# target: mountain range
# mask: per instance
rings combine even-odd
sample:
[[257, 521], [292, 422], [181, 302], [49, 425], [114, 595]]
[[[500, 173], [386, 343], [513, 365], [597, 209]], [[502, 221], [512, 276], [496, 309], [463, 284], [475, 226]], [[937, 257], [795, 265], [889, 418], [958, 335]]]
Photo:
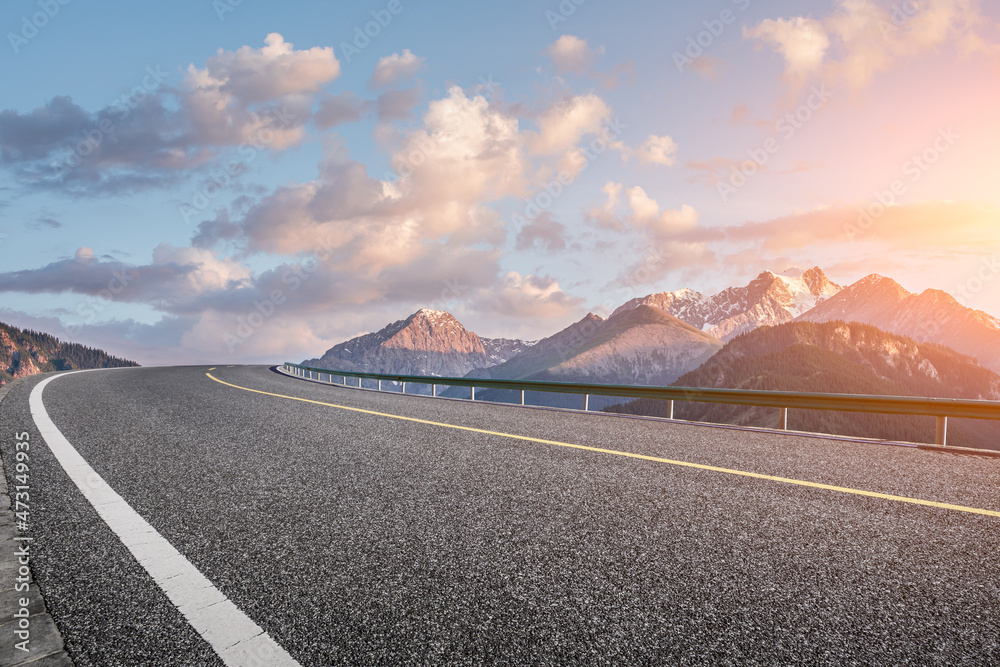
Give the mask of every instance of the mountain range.
[[501, 379], [520, 379], [617, 384], [667, 384], [703, 363], [722, 347], [721, 341], [670, 314], [647, 305], [641, 305], [635, 308], [619, 312], [606, 320], [591, 313], [582, 320], [562, 331], [539, 342], [524, 352], [501, 364], [484, 369], [474, 376]]
[[73, 343], [63, 342], [51, 335], [31, 330], [23, 330], [0, 322], [0, 384], [4, 384], [15, 379], [35, 374], [56, 371], [101, 368], [130, 367], [139, 366], [134, 362], [114, 356], [104, 351]]
[[791, 269], [780, 274], [769, 271], [763, 272], [746, 286], [728, 288], [713, 296], [706, 296], [690, 289], [654, 294], [631, 300], [617, 309], [612, 316], [643, 304], [653, 306], [671, 314], [723, 341], [728, 341], [759, 326], [773, 325], [791, 321], [839, 293], [842, 288], [831, 281], [818, 266], [806, 271]]
[[377, 332], [363, 335], [335, 346], [327, 351], [322, 357], [305, 361], [304, 365], [335, 370], [404, 375], [428, 375], [440, 377], [462, 377], [474, 370], [500, 364], [530, 348], [533, 343], [519, 340], [482, 338], [466, 329], [455, 317], [444, 311], [421, 309], [407, 318], [393, 323]]
[[[761, 328], [731, 341], [705, 364], [677, 380], [676, 386], [761, 390], [907, 396], [927, 396], [979, 400], [1000, 400], [1000, 375], [978, 364], [974, 359], [943, 346], [889, 333], [870, 325], [834, 321], [822, 323], [797, 322]], [[789, 410], [789, 429], [918, 442], [933, 441], [935, 423], [933, 418], [818, 411]], [[694, 421], [773, 427], [778, 425], [778, 411], [774, 408], [698, 403], [678, 403], [675, 407], [675, 418]], [[950, 420], [949, 444], [1000, 450], [994, 424], [977, 420]], [[610, 407], [607, 411], [652, 416], [669, 416], [664, 401], [641, 399]]]
[[[720, 357], [739, 367], [739, 356], [769, 357], [779, 369], [790, 358], [813, 370], [807, 383], [794, 372], [763, 373], [753, 377], [775, 390], [804, 390], [851, 393], [893, 393], [934, 396], [963, 396], [967, 387], [948, 374], [922, 384], [916, 382], [924, 368], [939, 368], [932, 359], [939, 348], [957, 356], [946, 367], [1000, 371], [1000, 319], [962, 305], [945, 292], [931, 289], [914, 295], [889, 278], [874, 274], [844, 288], [830, 280], [819, 266], [808, 270], [765, 271], [745, 286], [728, 288], [709, 297], [690, 289], [650, 294], [624, 303], [606, 319], [593, 313], [538, 343], [477, 337], [447, 313], [423, 310], [374, 334], [368, 334], [331, 348], [322, 358], [305, 363], [325, 368], [402, 374], [650, 385], [708, 381], [697, 373], [717, 368]], [[879, 337], [920, 357], [916, 365], [906, 361], [907, 381], [865, 356], [863, 341]], [[814, 426], [851, 425], [870, 432], [866, 416], [841, 418], [829, 415], [811, 422]], [[537, 396], [533, 402], [577, 407], [578, 399], [570, 396]], [[751, 418], [722, 408], [702, 416], [732, 421]], [[480, 393], [484, 400], [514, 400], [513, 393], [493, 390]], [[829, 330], [848, 335], [853, 343], [842, 345], [829, 341]], [[996, 393], [981, 383], [975, 396], [992, 397]], [[900, 420], [872, 416], [873, 423], [892, 424]], [[722, 375], [746, 382], [752, 379], [732, 372]], [[599, 409], [613, 402], [599, 399], [591, 404]], [[799, 327], [837, 323], [832, 329]], [[798, 342], [788, 343], [788, 331], [794, 331]], [[806, 331], [818, 332], [809, 343]], [[464, 391], [452, 390], [451, 395], [464, 395]], [[965, 429], [975, 433], [981, 425]]]
[[919, 294], [910, 293], [893, 280], [873, 273], [798, 317], [798, 321], [823, 322], [838, 320], [864, 322], [886, 331], [909, 336], [917, 341], [938, 343], [975, 358], [982, 364], [996, 371], [1000, 371], [1000, 320], [982, 311], [967, 308], [944, 291], [928, 289]]
[[[538, 344], [531, 341], [483, 338], [470, 331], [448, 312], [423, 309], [376, 332], [357, 337], [332, 347], [320, 357], [304, 361], [305, 365], [334, 370], [446, 377], [466, 376], [520, 378], [546, 373], [553, 377], [637, 383], [669, 382], [691, 369], [691, 361], [701, 359], [703, 350], [688, 347], [692, 341], [720, 350], [722, 342], [758, 327], [791, 321], [817, 304], [840, 292], [840, 288], [818, 267], [805, 271], [793, 269], [780, 274], [765, 271], [745, 287], [731, 287], [709, 298], [691, 289], [653, 294], [629, 302], [616, 309], [607, 320], [592, 314]], [[658, 326], [670, 335], [658, 341], [654, 329]], [[640, 309], [644, 313], [634, 318], [622, 318], [626, 313]], [[670, 316], [658, 320], [644, 307]], [[625, 331], [637, 326], [635, 333]]]

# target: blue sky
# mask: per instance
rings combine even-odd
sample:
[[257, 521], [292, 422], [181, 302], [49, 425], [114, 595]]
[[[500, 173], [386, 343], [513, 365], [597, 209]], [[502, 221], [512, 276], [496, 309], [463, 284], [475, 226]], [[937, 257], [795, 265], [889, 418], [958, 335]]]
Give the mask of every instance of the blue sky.
[[679, 6], [653, 2], [357, 3], [100, 2], [15, 1], [0, 9], [0, 251], [0, 320], [106, 348], [144, 363], [298, 360], [426, 306], [446, 308], [483, 336], [546, 336], [592, 310], [605, 313], [631, 297], [688, 286], [708, 293], [747, 281], [763, 270], [818, 265], [845, 285], [875, 271], [895, 278], [910, 290], [946, 289], [968, 305], [1000, 315], [1000, 281], [993, 282], [997, 234], [1000, 73], [997, 7], [972, 0], [763, 2], [722, 0]]

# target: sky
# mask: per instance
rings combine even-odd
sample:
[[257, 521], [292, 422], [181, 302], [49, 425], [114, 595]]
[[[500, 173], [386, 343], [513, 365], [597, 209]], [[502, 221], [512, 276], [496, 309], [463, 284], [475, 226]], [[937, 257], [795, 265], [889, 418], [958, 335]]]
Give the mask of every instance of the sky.
[[147, 364], [274, 363], [319, 356], [332, 345], [427, 308], [449, 311], [479, 335], [533, 339], [549, 335], [591, 312], [606, 315], [632, 297], [689, 287], [708, 294], [748, 282], [763, 271], [818, 266], [844, 286], [874, 272], [891, 277], [910, 290], [943, 289], [966, 305], [1000, 316], [1000, 6], [974, 0], [718, 0], [696, 3], [588, 0], [513, 0], [503, 3], [397, 0], [343, 3], [291, 0], [279, 4], [240, 0], [116, 1], [10, 0], [0, 12], [0, 322], [43, 331]]

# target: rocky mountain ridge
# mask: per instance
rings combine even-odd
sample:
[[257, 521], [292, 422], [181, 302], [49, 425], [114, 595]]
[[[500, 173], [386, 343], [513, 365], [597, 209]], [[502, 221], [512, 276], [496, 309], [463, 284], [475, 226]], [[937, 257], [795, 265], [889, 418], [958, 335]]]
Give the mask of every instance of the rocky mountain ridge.
[[652, 306], [677, 317], [721, 340], [727, 341], [761, 326], [770, 326], [791, 321], [838, 293], [842, 288], [831, 281], [818, 266], [806, 271], [791, 269], [780, 274], [770, 271], [763, 272], [746, 286], [728, 288], [710, 297], [689, 289], [648, 295], [628, 302], [617, 309], [612, 315], [643, 305]]
[[304, 361], [305, 365], [333, 370], [408, 375], [428, 375], [442, 377], [462, 377], [474, 370], [505, 362], [511, 357], [528, 349], [532, 343], [519, 340], [482, 338], [467, 329], [452, 315], [443, 311], [422, 309], [406, 318], [388, 325], [380, 331], [363, 335], [332, 347], [320, 358]]
[[878, 274], [872, 274], [849, 286], [833, 297], [798, 317], [796, 321], [811, 322], [825, 322], [837, 320], [862, 322], [892, 333], [908, 336], [918, 341], [938, 343], [975, 358], [983, 365], [995, 371], [1000, 371], [1000, 320], [984, 312], [965, 307], [950, 295], [940, 290], [929, 289], [917, 294], [911, 293], [894, 281]]
[[524, 354], [515, 357], [503, 364], [486, 369], [477, 376], [506, 379], [526, 379], [617, 384], [667, 384], [701, 364], [722, 347], [722, 343], [708, 334], [659, 309], [644, 304], [635, 308], [620, 312], [606, 320], [592, 313], [564, 330], [539, 342]]
[[[333, 347], [323, 357], [305, 363], [331, 369], [420, 375], [525, 378], [543, 375], [606, 383], [661, 383], [671, 376], [671, 363], [686, 369], [685, 347], [693, 342], [690, 331], [679, 337], [677, 322], [635, 323], [636, 331], [625, 337], [621, 331], [593, 349], [587, 348], [614, 322], [631, 312], [649, 308], [708, 336], [697, 345], [732, 341], [760, 328], [793, 322], [824, 322], [838, 320], [863, 323], [922, 342], [938, 343], [973, 357], [989, 368], [1000, 371], [1000, 319], [965, 307], [943, 291], [929, 290], [915, 296], [893, 280], [873, 274], [845, 288], [831, 281], [818, 266], [806, 271], [791, 269], [780, 274], [766, 270], [744, 287], [731, 287], [709, 297], [690, 289], [652, 294], [632, 300], [617, 308], [607, 320], [592, 313], [565, 329], [538, 342], [482, 338], [464, 328], [451, 314], [424, 309], [375, 333], [364, 335]], [[662, 338], [656, 341], [647, 334], [655, 330]], [[646, 311], [637, 320], [653, 317]], [[637, 333], [645, 325], [645, 335]]]

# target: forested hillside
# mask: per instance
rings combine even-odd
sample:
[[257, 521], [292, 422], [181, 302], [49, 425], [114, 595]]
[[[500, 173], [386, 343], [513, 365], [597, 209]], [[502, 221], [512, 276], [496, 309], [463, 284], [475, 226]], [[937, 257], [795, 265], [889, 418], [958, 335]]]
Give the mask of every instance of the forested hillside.
[[[922, 343], [863, 324], [835, 322], [818, 324], [802, 322], [762, 328], [738, 337], [700, 367], [677, 380], [676, 386], [752, 389], [757, 390], [938, 397], [992, 400], [1000, 399], [1000, 376], [970, 358], [937, 344]], [[789, 429], [918, 442], [933, 441], [934, 418], [789, 410]], [[675, 417], [687, 420], [774, 427], [778, 424], [778, 409], [708, 404], [676, 403]], [[1000, 449], [999, 424], [973, 420], [951, 420], [949, 444], [981, 448]], [[639, 400], [607, 409], [630, 414], [666, 416], [667, 407], [663, 401]]]
[[139, 366], [134, 362], [116, 357], [104, 351], [73, 343], [63, 342], [49, 334], [31, 330], [24, 330], [0, 323], [0, 384], [5, 384], [14, 379], [43, 372], [83, 369]]

